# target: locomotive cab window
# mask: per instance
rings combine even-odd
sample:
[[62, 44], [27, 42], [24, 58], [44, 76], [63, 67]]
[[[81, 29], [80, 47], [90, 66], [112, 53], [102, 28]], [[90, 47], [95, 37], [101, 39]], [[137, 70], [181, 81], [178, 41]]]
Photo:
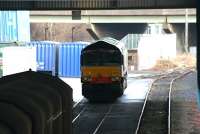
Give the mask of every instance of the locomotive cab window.
[[119, 65], [123, 64], [123, 57], [120, 52], [121, 51], [115, 50], [104, 50], [106, 49], [102, 50], [101, 49], [99, 50], [89, 50], [84, 52], [82, 56], [82, 64], [87, 66], [94, 65], [98, 66], [115, 65]]

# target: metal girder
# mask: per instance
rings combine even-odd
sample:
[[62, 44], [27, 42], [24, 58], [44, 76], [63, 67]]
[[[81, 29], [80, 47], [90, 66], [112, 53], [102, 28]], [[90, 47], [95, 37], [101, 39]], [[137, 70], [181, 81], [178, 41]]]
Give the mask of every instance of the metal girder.
[[28, 10], [83, 10], [108, 9], [161, 9], [166, 8], [164, 9], [183, 8], [196, 8], [197, 3], [196, 1], [198, 0], [0, 0], [0, 10]]

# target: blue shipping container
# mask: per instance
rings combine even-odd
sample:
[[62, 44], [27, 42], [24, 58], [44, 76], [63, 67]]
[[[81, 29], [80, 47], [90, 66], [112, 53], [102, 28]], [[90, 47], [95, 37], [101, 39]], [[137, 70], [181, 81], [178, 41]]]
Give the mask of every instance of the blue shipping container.
[[56, 47], [56, 43], [57, 45], [59, 44], [55, 42], [43, 41], [33, 41], [26, 44], [29, 46], [30, 46], [36, 47], [37, 52], [36, 56], [37, 54], [37, 61], [38, 65], [37, 70], [44, 71], [53, 71], [55, 68], [55, 59]]
[[20, 41], [30, 41], [30, 24], [29, 11], [0, 11], [0, 42]]
[[[61, 77], [80, 77], [80, 59], [81, 51], [85, 46], [89, 44], [90, 43], [84, 42], [75, 42], [69, 43], [71, 42], [62, 43], [46, 41], [33, 41], [26, 44], [29, 46], [31, 46], [36, 47], [37, 51], [37, 61], [38, 65], [37, 70], [42, 71], [50, 71], [54, 72], [56, 68], [56, 66], [58, 67], [58, 75]], [[56, 63], [56, 48], [58, 48], [58, 64], [57, 66]]]
[[73, 42], [69, 43], [64, 43], [59, 46], [59, 73], [58, 71], [59, 76], [64, 77], [80, 77], [81, 74], [80, 69], [80, 60], [81, 50], [89, 43], [81, 42]]

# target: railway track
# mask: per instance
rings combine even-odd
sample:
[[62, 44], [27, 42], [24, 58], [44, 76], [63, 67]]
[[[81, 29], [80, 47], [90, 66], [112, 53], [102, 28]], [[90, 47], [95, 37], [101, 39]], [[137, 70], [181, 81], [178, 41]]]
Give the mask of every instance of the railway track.
[[126, 103], [118, 102], [108, 103], [104, 103], [94, 104], [88, 103], [83, 101], [78, 104], [75, 108], [73, 114], [74, 112], [73, 119], [73, 134], [123, 134], [132, 134], [135, 129], [136, 123], [138, 121], [138, 117], [140, 112], [141, 111], [143, 102], [142, 101]]
[[188, 70], [176, 70], [161, 76], [153, 81], [149, 89], [144, 102], [141, 114], [140, 115], [135, 134], [162, 134], [170, 134], [171, 132], [171, 94], [173, 89], [173, 85], [177, 79], [179, 79], [183, 77], [192, 72], [194, 70], [190, 70], [186, 69]]
[[73, 133], [76, 134], [87, 134], [85, 133], [92, 134], [97, 134], [100, 128], [104, 122], [107, 116], [110, 114], [113, 104], [102, 104], [96, 105], [98, 104], [91, 104], [86, 102], [85, 103], [83, 99], [81, 102], [74, 107], [74, 111], [73, 120], [72, 122], [74, 130]]
[[[84, 99], [74, 105], [73, 110], [73, 134], [131, 134], [135, 133], [136, 134], [146, 134], [144, 133], [153, 134], [162, 134], [166, 133], [170, 134], [171, 118], [170, 110], [171, 106], [171, 90], [173, 89], [173, 85], [176, 80], [186, 75], [193, 71], [186, 69], [188, 70], [176, 70], [155, 77], [154, 81], [150, 85], [148, 92], [144, 101], [141, 101], [137, 103], [131, 101], [124, 103], [125, 102], [102, 103], [88, 103], [86, 99]], [[156, 101], [153, 101], [154, 95], [157, 96]], [[155, 89], [161, 91], [156, 93]]]
[[73, 105], [73, 109], [72, 122], [73, 123], [79, 118], [81, 114], [85, 109], [86, 106], [85, 105], [83, 101], [83, 99], [81, 100], [78, 102], [77, 102]]

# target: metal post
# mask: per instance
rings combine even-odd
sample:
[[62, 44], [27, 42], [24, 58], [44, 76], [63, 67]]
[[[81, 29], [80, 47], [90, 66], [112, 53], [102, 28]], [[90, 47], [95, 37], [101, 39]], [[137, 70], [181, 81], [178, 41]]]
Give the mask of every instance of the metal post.
[[185, 52], [188, 53], [188, 9], [185, 9]]
[[59, 47], [60, 46], [56, 45], [56, 53], [55, 64], [56, 62], [55, 69], [55, 76], [58, 76], [59, 66]]
[[45, 34], [45, 40], [47, 40], [48, 36], [47, 37], [48, 27], [49, 26], [45, 27], [45, 32], [44, 30]]
[[72, 27], [72, 43], [74, 40], [74, 33], [75, 27]]
[[[197, 66], [198, 72], [197, 70], [198, 74], [197, 78], [198, 80], [198, 84], [200, 87], [200, 70], [199, 72], [200, 66], [200, 44], [199, 46], [200, 42], [200, 6], [197, 6], [197, 50], [196, 48], [197, 56]], [[198, 97], [198, 107], [200, 111], [200, 88], [198, 88], [198, 94], [199, 92]], [[198, 0], [197, 1], [197, 5], [200, 5], [200, 1]]]
[[54, 66], [52, 74], [54, 76], [58, 76], [59, 66], [59, 45], [56, 45], [55, 48], [55, 59]]

